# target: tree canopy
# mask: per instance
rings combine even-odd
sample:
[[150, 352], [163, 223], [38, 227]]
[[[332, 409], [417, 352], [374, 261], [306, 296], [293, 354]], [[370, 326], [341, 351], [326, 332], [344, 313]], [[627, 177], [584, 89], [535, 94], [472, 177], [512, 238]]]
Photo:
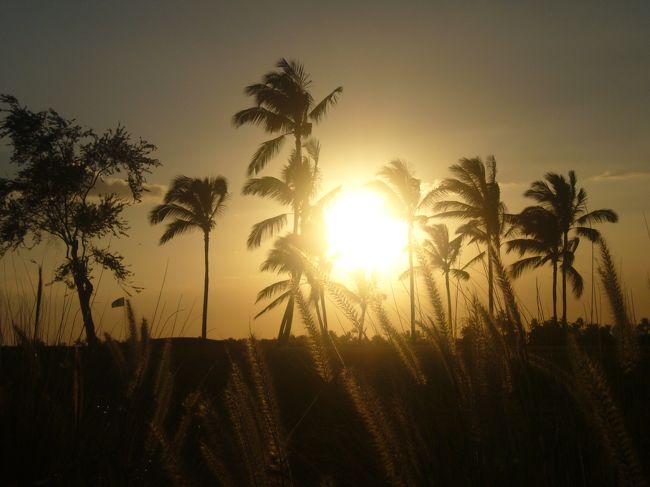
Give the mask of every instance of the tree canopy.
[[[109, 249], [104, 238], [127, 236], [128, 225], [122, 215], [124, 209], [131, 204], [140, 201], [145, 190], [145, 175], [161, 163], [150, 155], [156, 147], [142, 139], [134, 141], [124, 126], [119, 125], [100, 134], [91, 129], [82, 127], [73, 119], [66, 119], [53, 110], [34, 112], [21, 105], [15, 97], [2, 94], [0, 101], [7, 107], [0, 110], [4, 116], [0, 123], [0, 138], [8, 138], [11, 149], [10, 161], [18, 168], [13, 178], [0, 178], [0, 253], [23, 246], [36, 246], [45, 237], [54, 237], [63, 242], [66, 250], [65, 259], [57, 269], [55, 278], [78, 290], [88, 341], [94, 341], [94, 328], [89, 304], [92, 291], [91, 274], [95, 264], [111, 271], [121, 283], [130, 275], [121, 255]], [[108, 184], [121, 179], [131, 198], [108, 191], [102, 191], [99, 186]]]

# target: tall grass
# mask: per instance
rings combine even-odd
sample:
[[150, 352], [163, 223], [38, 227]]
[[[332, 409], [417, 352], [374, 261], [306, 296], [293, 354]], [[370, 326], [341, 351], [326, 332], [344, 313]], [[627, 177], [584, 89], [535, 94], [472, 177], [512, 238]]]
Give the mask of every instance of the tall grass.
[[[29, 327], [12, 329], [19, 347], [2, 348], [0, 374], [0, 466], [9, 483], [93, 484], [254, 485], [356, 484], [417, 485], [645, 485], [647, 452], [639, 450], [639, 436], [649, 431], [642, 423], [649, 400], [619, 391], [628, 384], [645, 384], [637, 371], [648, 363], [634, 331], [609, 249], [602, 243], [600, 276], [615, 317], [616, 368], [583, 350], [571, 329], [562, 330], [564, 339], [553, 350], [531, 347], [515, 293], [500, 261], [494, 262], [501, 306], [492, 316], [475, 296], [469, 303], [461, 339], [453, 339], [431, 270], [421, 265], [428, 301], [419, 323], [420, 339], [414, 343], [398, 331], [379, 301], [368, 310], [386, 341], [347, 341], [323, 333], [298, 285], [293, 286], [293, 295], [308, 336], [281, 347], [251, 338], [244, 342], [189, 342], [151, 339], [148, 321], [138, 320], [129, 302], [126, 309], [128, 337], [121, 343], [106, 335], [103, 345], [93, 353], [84, 347], [46, 347], [33, 340]], [[322, 275], [319, 282], [353, 327], [358, 315], [354, 303]], [[612, 388], [607, 377], [623, 376]]]

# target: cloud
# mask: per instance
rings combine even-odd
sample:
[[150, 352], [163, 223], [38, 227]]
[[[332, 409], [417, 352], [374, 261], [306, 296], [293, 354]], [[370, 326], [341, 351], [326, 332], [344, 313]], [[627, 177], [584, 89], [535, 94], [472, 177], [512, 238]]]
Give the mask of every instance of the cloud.
[[631, 179], [638, 178], [650, 177], [650, 169], [634, 169], [632, 170], [606, 171], [598, 175], [593, 176], [588, 180], [600, 182], [614, 181], [627, 180]]
[[[95, 186], [92, 192], [93, 195], [106, 194], [112, 193], [125, 198], [131, 198], [132, 196], [127, 180], [116, 178], [106, 178], [103, 180], [98, 182]], [[166, 186], [158, 184], [145, 183], [144, 187], [147, 191], [143, 192], [142, 199], [151, 199], [160, 200], [167, 190]]]

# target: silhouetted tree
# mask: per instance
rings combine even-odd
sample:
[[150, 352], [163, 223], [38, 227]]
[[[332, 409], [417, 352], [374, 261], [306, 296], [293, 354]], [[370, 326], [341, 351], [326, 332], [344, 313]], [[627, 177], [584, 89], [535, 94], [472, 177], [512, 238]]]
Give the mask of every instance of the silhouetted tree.
[[[123, 210], [133, 202], [139, 201], [145, 189], [145, 174], [161, 163], [149, 156], [156, 148], [142, 139], [134, 142], [125, 128], [121, 125], [100, 135], [61, 116], [53, 110], [34, 112], [20, 105], [16, 98], [4, 94], [0, 99], [8, 108], [1, 110], [5, 115], [0, 125], [0, 138], [8, 137], [12, 148], [11, 161], [19, 167], [13, 179], [0, 179], [0, 228], [1, 252], [27, 244], [38, 244], [46, 234], [63, 242], [66, 251], [65, 260], [56, 270], [55, 280], [64, 282], [77, 291], [87, 340], [92, 346], [97, 340], [90, 303], [93, 292], [92, 273], [95, 264], [112, 271], [119, 283], [124, 283], [130, 275], [121, 255], [97, 244], [106, 238], [126, 236], [127, 224], [122, 215]], [[127, 182], [132, 202], [101, 188], [102, 183], [106, 183], [116, 175], [123, 175]]]
[[[312, 139], [305, 144], [308, 155], [297, 161], [297, 151], [293, 151], [290, 162], [283, 169], [280, 178], [270, 177], [251, 178], [246, 182], [242, 191], [246, 195], [254, 195], [271, 199], [291, 208], [292, 213], [282, 213], [257, 223], [253, 226], [247, 241], [248, 249], [258, 248], [264, 240], [283, 230], [287, 225], [289, 216], [293, 217], [292, 235], [303, 236], [291, 240], [291, 245], [299, 247], [301, 253], [314, 257], [325, 265], [324, 256], [321, 214], [323, 206], [335, 195], [338, 189], [331, 191], [312, 204], [312, 199], [317, 194], [320, 180], [318, 164], [320, 148], [317, 142]], [[293, 308], [294, 302], [290, 297], [292, 280], [299, 282], [304, 271], [303, 267], [296, 261], [290, 266], [266, 266], [264, 270], [271, 270], [296, 273], [287, 280], [272, 284], [258, 293], [258, 301], [272, 297], [276, 293], [282, 291], [279, 299], [260, 312], [257, 317], [286, 300], [288, 307]], [[324, 296], [324, 292], [316, 277], [308, 274], [312, 289], [310, 300], [315, 306], [321, 327], [327, 330], [327, 319]], [[291, 333], [293, 310], [285, 310], [281, 324], [278, 339], [286, 341]], [[285, 257], [288, 253], [295, 257], [294, 249], [288, 250], [286, 240], [281, 249], [276, 249], [274, 256], [268, 255], [274, 263], [279, 256]], [[324, 267], [320, 270], [326, 271]]]
[[569, 171], [569, 179], [555, 173], [547, 173], [544, 181], [534, 181], [524, 195], [537, 201], [540, 206], [553, 214], [557, 219], [562, 237], [562, 307], [562, 322], [566, 325], [567, 303], [566, 282], [572, 266], [573, 256], [578, 243], [571, 243], [575, 239], [570, 238], [570, 233], [574, 232], [579, 237], [584, 237], [595, 243], [600, 239], [600, 233], [591, 225], [603, 222], [618, 222], [618, 215], [612, 209], [600, 209], [589, 212], [586, 205], [587, 199], [586, 191], [582, 188], [576, 189], [577, 178], [574, 171]]
[[311, 79], [300, 62], [282, 58], [276, 65], [278, 69], [264, 75], [262, 82], [249, 85], [245, 90], [245, 94], [254, 98], [256, 106], [237, 112], [233, 117], [233, 124], [237, 127], [247, 124], [260, 125], [270, 134], [282, 133], [281, 135], [263, 143], [255, 153], [248, 167], [247, 175], [256, 174], [278, 153], [286, 136], [294, 135], [296, 160], [301, 162], [303, 141], [312, 134], [312, 122], [317, 123], [325, 116], [329, 107], [337, 103], [339, 95], [343, 92], [342, 87], [338, 87], [317, 104], [309, 90], [311, 86]]
[[415, 249], [414, 228], [416, 224], [423, 225], [429, 218], [421, 214], [422, 210], [430, 206], [433, 200], [434, 190], [422, 195], [421, 181], [415, 177], [413, 173], [405, 162], [401, 160], [393, 160], [377, 173], [378, 179], [369, 184], [387, 197], [390, 205], [407, 224], [407, 237], [409, 268], [410, 318], [412, 340], [416, 339], [415, 316], [415, 301], [413, 256]]
[[[562, 251], [562, 235], [557, 217], [552, 213], [544, 208], [537, 206], [532, 206], [524, 209], [516, 218], [515, 231], [523, 233], [523, 237], [512, 239], [506, 243], [508, 253], [515, 251], [522, 257], [526, 254], [534, 254], [531, 256], [522, 258], [511, 265], [510, 272], [516, 279], [526, 270], [538, 268], [548, 263], [552, 268], [552, 286], [553, 320], [557, 324], [557, 270], [560, 263], [567, 269], [567, 275], [572, 284], [574, 294], [579, 298], [583, 293], [583, 278], [573, 266], [574, 255], [580, 240], [576, 237], [569, 241], [567, 252]], [[566, 265], [562, 261], [566, 259]]]
[[456, 328], [453, 320], [450, 287], [450, 275], [457, 279], [468, 280], [469, 275], [465, 268], [473, 263], [474, 259], [469, 262], [462, 268], [457, 268], [453, 267], [459, 259], [463, 237], [462, 235], [450, 240], [447, 226], [443, 224], [438, 224], [423, 227], [427, 237], [422, 246], [425, 253], [431, 265], [441, 271], [445, 279], [447, 298], [449, 323], [453, 328], [453, 336], [456, 337]]
[[151, 224], [157, 224], [167, 220], [169, 221], [167, 228], [160, 239], [160, 246], [180, 235], [193, 230], [202, 230], [204, 239], [204, 283], [202, 321], [202, 339], [207, 338], [207, 321], [209, 274], [209, 250], [210, 232], [216, 227], [216, 218], [223, 214], [228, 196], [227, 183], [226, 179], [220, 176], [212, 178], [191, 178], [184, 176], [176, 176], [164, 197], [164, 203], [156, 206], [150, 213], [149, 218]]
[[456, 218], [466, 222], [457, 229], [458, 233], [469, 239], [470, 243], [477, 242], [486, 245], [488, 256], [488, 309], [492, 316], [494, 305], [494, 284], [493, 267], [500, 248], [500, 239], [505, 230], [508, 217], [503, 203], [500, 198], [500, 189], [496, 179], [496, 161], [493, 156], [489, 156], [485, 165], [480, 158], [460, 159], [459, 163], [449, 167], [454, 177], [443, 180], [436, 190], [436, 196], [442, 196], [450, 193], [458, 196], [460, 200], [446, 200], [435, 203], [434, 209], [440, 212], [436, 216], [446, 218]]
[[280, 304], [287, 302], [280, 326], [278, 340], [285, 342], [290, 338], [295, 302], [293, 292], [293, 280], [296, 276], [300, 277], [304, 267], [304, 259], [300, 249], [301, 245], [300, 241], [301, 237], [299, 234], [290, 233], [276, 239], [266, 258], [260, 266], [260, 270], [266, 272], [275, 272], [279, 274], [288, 274], [288, 278], [274, 283], [264, 288], [258, 293], [256, 303], [269, 298], [273, 300], [254, 317], [256, 318], [273, 309]]

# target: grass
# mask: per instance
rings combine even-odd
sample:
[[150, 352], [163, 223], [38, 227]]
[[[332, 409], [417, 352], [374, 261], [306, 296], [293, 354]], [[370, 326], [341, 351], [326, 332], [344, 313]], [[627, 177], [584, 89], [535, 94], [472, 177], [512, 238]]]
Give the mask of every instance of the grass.
[[[650, 428], [646, 422], [650, 403], [650, 362], [648, 341], [633, 328], [609, 250], [602, 244], [600, 277], [616, 319], [611, 335], [607, 330], [580, 330], [549, 323], [526, 331], [509, 278], [498, 261], [494, 265], [503, 305], [494, 317], [476, 300], [470, 302], [462, 338], [454, 341], [432, 276], [424, 275], [432, 316], [422, 315], [419, 340], [414, 343], [398, 332], [379, 302], [372, 306], [373, 317], [384, 338], [361, 341], [322, 334], [300, 289], [293, 289], [297, 307], [308, 334], [280, 347], [275, 341], [242, 340], [152, 339], [148, 323], [127, 307], [129, 337], [121, 343], [107, 336], [97, 351], [81, 346], [48, 347], [30, 337], [28, 325], [11, 331], [18, 345], [0, 348], [0, 469], [7, 484], [180, 485], [220, 484], [225, 485], [645, 485], [650, 455]], [[344, 315], [354, 323], [355, 308], [342, 293], [324, 279], [322, 284]]]

